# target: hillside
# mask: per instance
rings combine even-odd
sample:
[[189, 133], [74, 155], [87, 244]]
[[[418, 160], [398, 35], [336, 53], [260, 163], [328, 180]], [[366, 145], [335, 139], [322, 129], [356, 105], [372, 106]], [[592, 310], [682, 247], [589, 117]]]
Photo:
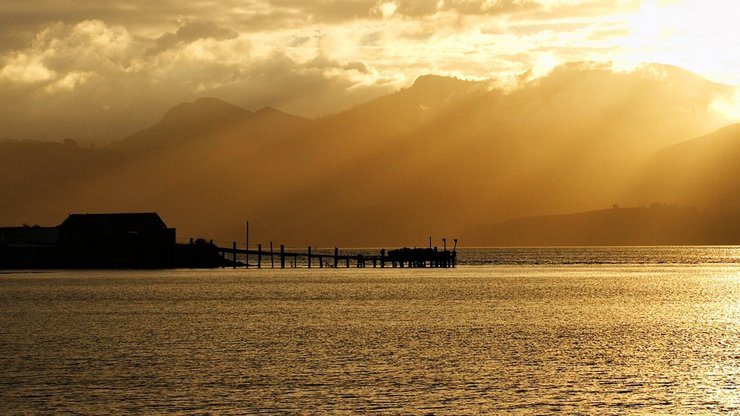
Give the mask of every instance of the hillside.
[[733, 211], [710, 211], [684, 207], [656, 205], [650, 207], [616, 208], [572, 214], [529, 217], [511, 220], [491, 225], [474, 227], [466, 231], [462, 236], [468, 245], [489, 246], [608, 246], [631, 245], [643, 246], [662, 245], [694, 245], [737, 244], [740, 240], [740, 222]]
[[708, 135], [671, 146], [657, 153], [648, 159], [639, 173], [640, 180], [634, 192], [639, 195], [651, 195], [659, 200], [668, 200], [684, 204], [690, 204], [719, 209], [740, 209], [740, 192], [737, 185], [740, 177], [740, 124], [735, 124], [721, 129]]
[[183, 236], [205, 236], [223, 240], [242, 239], [243, 222], [250, 218], [255, 241], [269, 238], [295, 245], [412, 245], [430, 235], [452, 235], [477, 224], [490, 224], [512, 218], [559, 212], [577, 212], [615, 204], [633, 205], [673, 199], [643, 199], [654, 195], [634, 191], [642, 164], [657, 151], [720, 127], [722, 121], [709, 108], [714, 99], [734, 91], [672, 67], [652, 66], [629, 73], [615, 73], [600, 67], [583, 64], [562, 66], [547, 77], [525, 83], [510, 92], [491, 87], [490, 81], [473, 82], [434, 76], [421, 77], [411, 87], [331, 116], [310, 120], [269, 108], [252, 112], [213, 98], [177, 105], [155, 125], [102, 149], [64, 147], [60, 144], [0, 142], [0, 186], [8, 196], [0, 204], [2, 224], [55, 224], [69, 212], [158, 211]]

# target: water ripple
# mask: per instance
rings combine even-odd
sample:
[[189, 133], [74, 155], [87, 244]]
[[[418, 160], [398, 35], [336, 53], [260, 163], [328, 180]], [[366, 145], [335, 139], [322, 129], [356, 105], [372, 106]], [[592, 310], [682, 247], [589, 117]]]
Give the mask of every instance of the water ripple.
[[430, 414], [617, 414], [740, 413], [740, 282], [736, 265], [603, 266], [464, 267], [453, 270], [297, 270], [109, 272], [59, 272], [44, 274], [2, 274], [0, 285], [0, 414], [237, 414], [333, 413]]

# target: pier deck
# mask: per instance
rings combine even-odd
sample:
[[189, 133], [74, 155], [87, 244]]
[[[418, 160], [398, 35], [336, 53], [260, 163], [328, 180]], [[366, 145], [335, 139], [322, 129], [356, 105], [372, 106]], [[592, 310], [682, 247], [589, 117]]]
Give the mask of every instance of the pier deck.
[[456, 249], [451, 250], [434, 248], [403, 248], [388, 251], [382, 248], [378, 254], [355, 253], [349, 254], [341, 254], [338, 248], [334, 248], [334, 253], [318, 252], [309, 247], [304, 251], [286, 251], [285, 247], [281, 244], [279, 251], [263, 250], [260, 244], [256, 250], [236, 247], [234, 242], [231, 248], [218, 247], [218, 251], [224, 259], [231, 260], [232, 267], [258, 267], [285, 268], [306, 267], [304, 268], [345, 267], [402, 268], [406, 267], [415, 268], [452, 268], [456, 267]]

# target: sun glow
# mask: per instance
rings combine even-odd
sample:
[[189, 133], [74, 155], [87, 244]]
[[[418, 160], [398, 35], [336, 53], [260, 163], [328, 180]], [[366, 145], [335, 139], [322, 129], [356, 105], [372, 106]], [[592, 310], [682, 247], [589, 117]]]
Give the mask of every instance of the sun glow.
[[710, 110], [723, 117], [726, 122], [735, 122], [740, 119], [740, 88], [737, 88], [734, 95], [715, 100], [710, 106]]
[[740, 3], [730, 0], [721, 0], [710, 2], [691, 0], [674, 0], [668, 1], [650, 0], [644, 2], [638, 11], [624, 17], [630, 34], [622, 41], [623, 49], [619, 58], [637, 62], [655, 62], [672, 64], [696, 72], [717, 82], [736, 85], [740, 83], [740, 74], [737, 70], [740, 65], [740, 57], [733, 52], [740, 41], [740, 27], [735, 19], [740, 12]]

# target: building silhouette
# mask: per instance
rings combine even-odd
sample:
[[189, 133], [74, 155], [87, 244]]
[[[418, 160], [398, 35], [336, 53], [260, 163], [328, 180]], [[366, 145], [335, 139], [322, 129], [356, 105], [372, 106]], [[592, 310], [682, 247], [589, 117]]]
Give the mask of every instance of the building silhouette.
[[176, 244], [176, 229], [167, 226], [157, 213], [107, 213], [103, 214], [71, 214], [57, 227], [24, 226], [0, 228], [0, 268], [162, 268], [185, 267], [220, 267], [224, 261], [214, 246], [207, 244]]

